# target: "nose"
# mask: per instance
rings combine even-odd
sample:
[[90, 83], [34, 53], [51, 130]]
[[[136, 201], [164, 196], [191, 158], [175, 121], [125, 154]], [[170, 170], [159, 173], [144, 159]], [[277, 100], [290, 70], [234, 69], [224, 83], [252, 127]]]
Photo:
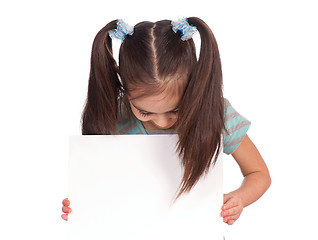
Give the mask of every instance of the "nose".
[[161, 128], [167, 128], [171, 127], [174, 123], [176, 118], [173, 118], [170, 116], [171, 117], [163, 115], [158, 115], [154, 120], [153, 118], [153, 122], [156, 123], [154, 124]]

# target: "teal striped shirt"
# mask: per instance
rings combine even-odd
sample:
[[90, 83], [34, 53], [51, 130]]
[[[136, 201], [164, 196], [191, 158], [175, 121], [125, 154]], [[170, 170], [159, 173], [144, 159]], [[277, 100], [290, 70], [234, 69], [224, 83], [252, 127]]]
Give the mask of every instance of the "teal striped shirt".
[[[225, 121], [225, 127], [228, 133], [223, 129], [223, 152], [227, 154], [232, 154], [236, 149], [242, 141], [248, 130], [251, 124], [251, 122], [237, 112], [232, 106], [229, 101], [225, 97], [225, 107], [224, 111]], [[146, 130], [143, 126], [140, 120], [134, 116], [133, 122], [127, 118], [117, 123], [117, 129], [120, 134], [168, 134], [177, 133], [172, 130]]]

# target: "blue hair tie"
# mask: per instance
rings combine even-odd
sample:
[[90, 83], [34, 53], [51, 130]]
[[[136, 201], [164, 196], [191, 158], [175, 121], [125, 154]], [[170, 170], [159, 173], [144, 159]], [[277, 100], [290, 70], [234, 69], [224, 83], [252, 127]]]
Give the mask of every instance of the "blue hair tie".
[[171, 21], [172, 29], [176, 34], [178, 30], [179, 31], [181, 32], [181, 40], [185, 41], [191, 38], [192, 38], [193, 34], [197, 31], [197, 28], [195, 26], [191, 25], [189, 25], [187, 17], [177, 21]]
[[130, 26], [121, 19], [119, 19], [116, 26], [118, 28], [109, 31], [109, 34], [112, 39], [114, 39], [115, 38], [123, 41], [127, 36], [128, 35], [133, 35], [134, 31], [134, 27]]

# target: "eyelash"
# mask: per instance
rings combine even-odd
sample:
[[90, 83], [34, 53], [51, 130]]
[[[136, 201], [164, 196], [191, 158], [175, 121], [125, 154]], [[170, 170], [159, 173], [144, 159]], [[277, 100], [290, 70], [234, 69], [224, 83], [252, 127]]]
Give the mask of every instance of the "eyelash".
[[146, 113], [139, 111], [140, 112], [138, 113], [144, 117], [146, 117], [150, 115], [150, 113]]
[[[146, 117], [150, 115], [152, 113], [147, 113], [140, 111], [139, 110], [139, 114], [143, 116], [144, 117]], [[178, 110], [178, 109], [175, 110], [170, 112], [170, 113], [177, 114]]]

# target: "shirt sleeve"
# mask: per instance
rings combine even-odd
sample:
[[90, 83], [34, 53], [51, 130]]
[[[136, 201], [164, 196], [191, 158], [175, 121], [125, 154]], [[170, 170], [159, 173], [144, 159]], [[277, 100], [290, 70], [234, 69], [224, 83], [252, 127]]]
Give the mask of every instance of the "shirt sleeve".
[[147, 134], [146, 130], [143, 127], [141, 123], [136, 117], [132, 116], [132, 119], [129, 118], [127, 111], [126, 112], [122, 105], [119, 108], [119, 116], [121, 117], [117, 123], [116, 128], [117, 126], [117, 131], [118, 131], [120, 135], [133, 134]]
[[251, 124], [251, 122], [237, 112], [232, 106], [229, 101], [225, 98], [224, 101], [225, 109], [224, 113], [225, 123], [225, 128], [227, 132], [223, 129], [223, 152], [229, 155], [233, 153], [242, 141], [248, 130]]

